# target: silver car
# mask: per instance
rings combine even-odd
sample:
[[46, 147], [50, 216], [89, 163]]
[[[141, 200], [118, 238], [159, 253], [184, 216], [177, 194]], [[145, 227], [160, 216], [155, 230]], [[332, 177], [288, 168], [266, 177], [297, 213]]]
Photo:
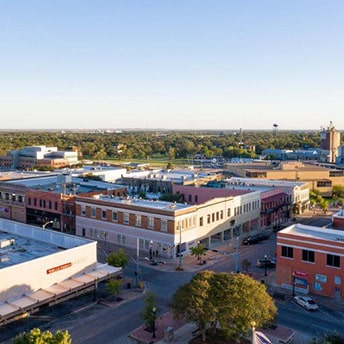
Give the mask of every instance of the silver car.
[[317, 310], [318, 308], [318, 306], [312, 298], [307, 296], [295, 296], [294, 299], [294, 301], [305, 309], [309, 311]]

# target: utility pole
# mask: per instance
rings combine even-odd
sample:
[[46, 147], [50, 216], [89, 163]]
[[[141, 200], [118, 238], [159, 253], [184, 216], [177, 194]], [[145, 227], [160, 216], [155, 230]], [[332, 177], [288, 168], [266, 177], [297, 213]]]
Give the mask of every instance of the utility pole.
[[179, 234], [179, 250], [178, 254], [179, 262], [178, 270], [181, 270], [182, 266], [182, 257], [183, 259], [181, 251], [182, 239], [182, 235], [181, 231], [182, 232], [181, 226], [182, 225], [178, 224]]
[[236, 247], [235, 262], [235, 272], [238, 273], [239, 271], [238, 267], [239, 255], [239, 236], [237, 236], [236, 239]]

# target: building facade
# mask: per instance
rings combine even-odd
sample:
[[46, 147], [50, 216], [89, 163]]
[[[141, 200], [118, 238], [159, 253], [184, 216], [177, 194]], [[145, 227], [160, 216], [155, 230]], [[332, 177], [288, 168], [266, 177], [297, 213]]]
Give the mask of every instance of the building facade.
[[333, 163], [335, 163], [338, 155], [338, 148], [340, 145], [340, 132], [337, 131], [333, 125], [331, 121], [330, 124], [326, 129], [324, 128], [323, 127], [320, 133], [320, 148], [329, 152], [329, 155], [328, 162]]
[[276, 284], [287, 289], [292, 290], [294, 294], [302, 293], [303, 294], [312, 293], [337, 299], [344, 299], [344, 231], [303, 225], [299, 224], [295, 224], [278, 232], [277, 237], [277, 252]]
[[106, 195], [95, 195], [91, 198], [81, 194], [75, 197], [76, 209], [76, 234], [80, 236], [100, 240], [105, 244], [109, 242], [146, 251], [152, 249], [160, 255], [167, 257], [175, 257], [180, 251], [189, 254], [191, 247], [197, 246], [197, 241], [201, 241], [205, 247], [210, 247], [216, 242], [220, 242], [255, 231], [259, 231], [260, 195], [255, 192], [236, 197], [218, 197], [197, 205], [140, 199], [128, 197], [110, 197]]
[[332, 187], [335, 185], [344, 185], [344, 170], [332, 168], [327, 168], [309, 163], [287, 161], [275, 163], [267, 162], [259, 162], [243, 164], [226, 164], [225, 166], [226, 174], [232, 175], [244, 178], [254, 178], [259, 180], [263, 179], [268, 180], [290, 181], [307, 183], [309, 190], [318, 190], [322, 196], [332, 196]]

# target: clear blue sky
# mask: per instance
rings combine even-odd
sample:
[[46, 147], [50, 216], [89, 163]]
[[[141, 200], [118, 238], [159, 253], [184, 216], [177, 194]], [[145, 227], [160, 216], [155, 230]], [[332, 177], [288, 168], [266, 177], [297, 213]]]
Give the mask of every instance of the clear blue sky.
[[344, 129], [344, 0], [120, 0], [11, 0], [0, 2], [0, 129], [59, 129], [115, 128], [218, 129], [271, 129], [276, 122], [279, 129], [319, 129], [332, 121], [336, 129]]

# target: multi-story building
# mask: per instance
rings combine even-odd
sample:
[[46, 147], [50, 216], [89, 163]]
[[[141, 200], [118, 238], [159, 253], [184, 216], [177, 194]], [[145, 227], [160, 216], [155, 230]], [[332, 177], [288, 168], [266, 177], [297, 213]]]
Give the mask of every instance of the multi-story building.
[[344, 230], [344, 207], [341, 211], [337, 212], [332, 215], [332, 228], [342, 230]]
[[35, 146], [27, 146], [22, 149], [9, 151], [7, 152], [6, 156], [0, 156], [0, 167], [10, 169], [28, 169], [38, 165], [42, 166], [46, 166], [54, 168], [69, 167], [79, 164], [78, 157], [78, 151], [58, 151], [57, 147]]
[[44, 174], [33, 175], [28, 174], [20, 174], [21, 177], [16, 178], [17, 174], [10, 174], [15, 178], [0, 182], [0, 217], [21, 222], [42, 226], [48, 223], [53, 229], [74, 234], [75, 228], [75, 209], [74, 196], [81, 193], [100, 192], [111, 195], [122, 196], [126, 194], [126, 188], [118, 185], [91, 180], [85, 181], [79, 178], [74, 178], [70, 175], [56, 174]]
[[202, 185], [212, 180], [218, 180], [221, 176], [217, 173], [192, 170], [152, 170], [150, 171], [134, 171], [125, 175], [121, 178], [120, 182], [128, 187], [128, 193], [138, 194], [141, 191], [155, 193], [172, 193], [173, 184], [186, 185]]
[[276, 284], [293, 291], [293, 293], [312, 293], [339, 299], [344, 299], [344, 274], [343, 270], [344, 262], [344, 231], [296, 224], [279, 231], [277, 235], [277, 252]]
[[338, 155], [338, 148], [340, 145], [340, 132], [336, 131], [335, 127], [333, 125], [331, 121], [330, 124], [326, 129], [324, 128], [323, 127], [320, 133], [320, 148], [329, 152], [329, 155], [328, 162], [333, 163], [335, 163]]
[[307, 183], [309, 190], [318, 190], [322, 196], [332, 196], [332, 187], [335, 185], [344, 185], [344, 170], [341, 170], [333, 168], [328, 168], [314, 164], [293, 161], [283, 162], [265, 162], [261, 161], [259, 162], [240, 164], [225, 164], [225, 174], [232, 176], [236, 176], [246, 178], [266, 179], [275, 180], [282, 180]]
[[230, 239], [233, 235], [239, 236], [252, 230], [259, 230], [260, 194], [253, 192], [237, 197], [218, 197], [197, 205], [159, 201], [155, 201], [126, 197], [113, 197], [105, 195], [79, 195], [75, 196], [76, 210], [76, 234], [80, 236], [99, 240], [105, 243], [109, 242], [148, 251], [152, 249], [160, 255], [168, 257], [174, 257], [180, 252], [189, 253], [190, 248], [196, 246], [198, 239], [207, 247], [211, 247], [215, 240], [223, 240]]
[[344, 165], [344, 145], [342, 145], [338, 147], [338, 155], [336, 159], [336, 165], [339, 167], [343, 167]]
[[[284, 213], [285, 217], [289, 217], [288, 213], [291, 215], [289, 207], [291, 204], [293, 213], [299, 214], [304, 212], [307, 208], [308, 210], [310, 204], [309, 193], [310, 192], [308, 183], [304, 182], [291, 181], [281, 180], [272, 180], [260, 178], [245, 178], [233, 177], [225, 181], [229, 185], [233, 185], [236, 187], [245, 187], [249, 189], [254, 189], [258, 187], [263, 187], [267, 191], [281, 188], [283, 194], [287, 195], [288, 199], [286, 201], [288, 206], [287, 213]], [[272, 196], [272, 194], [263, 194], [262, 197], [263, 198]], [[281, 198], [286, 197], [281, 194]], [[274, 193], [275, 195], [280, 193]]]
[[121, 269], [97, 263], [97, 242], [82, 238], [7, 220], [0, 218], [0, 254], [1, 258], [0, 277], [0, 326], [38, 311], [42, 308], [59, 303], [82, 294], [96, 289], [99, 282], [112, 278], [120, 273]]

